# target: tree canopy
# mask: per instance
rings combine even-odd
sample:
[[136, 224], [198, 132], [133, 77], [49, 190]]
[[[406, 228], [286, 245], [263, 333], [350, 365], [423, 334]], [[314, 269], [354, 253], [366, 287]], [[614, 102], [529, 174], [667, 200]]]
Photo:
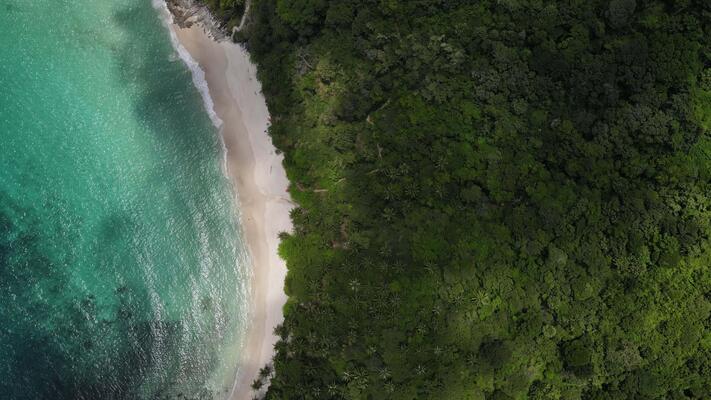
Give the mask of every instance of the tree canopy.
[[273, 121], [269, 134], [284, 155], [293, 197], [300, 205], [293, 213], [295, 233], [283, 236], [281, 253], [288, 263], [287, 303], [267, 399], [708, 399], [711, 392], [711, 108], [711, 3], [701, 0], [593, 0], [585, 1], [499, 0], [254, 0], [245, 39], [257, 63]]

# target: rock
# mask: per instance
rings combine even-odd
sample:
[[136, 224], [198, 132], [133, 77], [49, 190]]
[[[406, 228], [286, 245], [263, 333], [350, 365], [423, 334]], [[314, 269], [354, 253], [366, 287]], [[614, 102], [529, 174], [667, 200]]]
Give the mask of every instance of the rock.
[[214, 18], [209, 9], [203, 4], [194, 0], [166, 0], [167, 7], [173, 17], [173, 22], [181, 28], [189, 28], [196, 24], [200, 26], [215, 40], [224, 40], [230, 37], [224, 26], [221, 22]]

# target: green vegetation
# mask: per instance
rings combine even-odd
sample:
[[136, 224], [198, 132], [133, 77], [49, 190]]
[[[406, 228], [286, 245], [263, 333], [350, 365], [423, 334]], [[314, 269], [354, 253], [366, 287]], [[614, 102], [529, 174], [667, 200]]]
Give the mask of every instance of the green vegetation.
[[271, 137], [285, 154], [292, 195], [300, 206], [293, 214], [295, 233], [284, 236], [281, 251], [288, 265], [286, 317], [273, 366], [261, 375], [272, 377], [267, 399], [708, 399], [711, 392], [711, 17], [711, 3], [703, 0], [654, 1], [430, 0], [255, 0], [245, 38], [257, 62], [272, 116]]
[[225, 23], [225, 27], [229, 32], [234, 27], [239, 25], [242, 16], [245, 10], [246, 0], [199, 0], [204, 3], [220, 17]]

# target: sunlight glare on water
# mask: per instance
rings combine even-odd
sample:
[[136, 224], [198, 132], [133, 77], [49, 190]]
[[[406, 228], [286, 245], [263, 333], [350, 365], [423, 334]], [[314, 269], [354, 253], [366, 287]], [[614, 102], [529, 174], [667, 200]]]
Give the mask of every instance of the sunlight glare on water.
[[220, 399], [231, 387], [246, 321], [248, 272], [247, 255], [240, 234], [232, 188], [221, 172], [222, 154], [221, 144], [188, 68], [177, 56], [156, 11], [148, 0], [92, 1], [38, 0], [0, 0], [0, 212], [0, 377], [0, 399]]

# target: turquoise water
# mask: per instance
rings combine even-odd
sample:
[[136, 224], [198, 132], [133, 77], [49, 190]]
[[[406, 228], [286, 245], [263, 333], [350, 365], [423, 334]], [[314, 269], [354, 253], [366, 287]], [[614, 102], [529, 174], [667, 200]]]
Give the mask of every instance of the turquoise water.
[[223, 399], [231, 384], [239, 354], [237, 349], [245, 328], [248, 271], [230, 184], [221, 171], [223, 156], [218, 136], [191, 81], [191, 73], [172, 48], [168, 33], [149, 0], [0, 0], [0, 399]]

